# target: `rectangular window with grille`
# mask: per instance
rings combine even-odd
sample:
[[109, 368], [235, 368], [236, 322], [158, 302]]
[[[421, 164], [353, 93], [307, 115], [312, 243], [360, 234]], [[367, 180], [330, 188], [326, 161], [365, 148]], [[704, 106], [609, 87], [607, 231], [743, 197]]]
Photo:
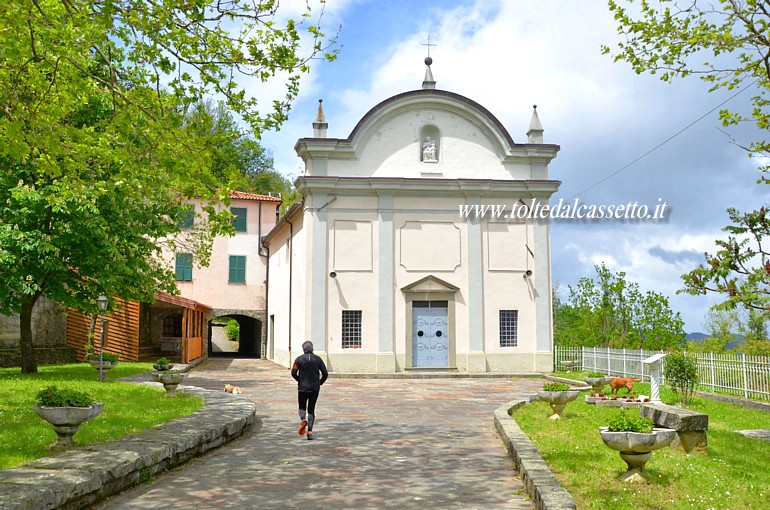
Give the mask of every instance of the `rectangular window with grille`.
[[234, 215], [233, 224], [236, 232], [247, 232], [247, 209], [245, 208], [231, 207], [230, 212]]
[[177, 253], [175, 266], [176, 278], [177, 281], [192, 281], [192, 271], [193, 255], [189, 253]]
[[360, 348], [362, 344], [361, 330], [362, 330], [362, 310], [342, 310], [342, 348]]
[[518, 310], [499, 310], [499, 317], [500, 341], [500, 347], [517, 347], [518, 333], [517, 335], [518, 315]]
[[246, 268], [246, 256], [233, 256], [232, 254], [229, 258], [229, 283], [240, 284], [245, 284], [246, 282], [245, 274]]

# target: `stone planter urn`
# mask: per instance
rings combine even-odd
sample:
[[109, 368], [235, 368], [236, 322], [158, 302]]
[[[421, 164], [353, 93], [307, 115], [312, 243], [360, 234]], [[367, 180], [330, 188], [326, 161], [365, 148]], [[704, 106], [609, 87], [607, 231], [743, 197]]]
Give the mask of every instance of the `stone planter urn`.
[[161, 372], [171, 370], [175, 366], [172, 362], [168, 364], [153, 364], [153, 368], [157, 371]]
[[585, 382], [591, 386], [593, 393], [600, 393], [606, 384], [605, 380], [607, 379], [604, 377], [586, 377]]
[[607, 427], [600, 427], [600, 434], [603, 441], [608, 447], [619, 452], [622, 459], [626, 462], [628, 470], [619, 477], [626, 482], [644, 482], [643, 472], [646, 463], [652, 455], [652, 451], [668, 446], [676, 436], [676, 431], [672, 429], [654, 428], [652, 433], [624, 432], [610, 432]]
[[87, 407], [52, 407], [35, 404], [34, 407], [36, 414], [52, 425], [58, 437], [58, 441], [50, 447], [54, 450], [62, 450], [75, 445], [73, 437], [78, 430], [82, 423], [96, 417], [103, 411], [104, 403], [95, 403]]
[[577, 362], [573, 360], [568, 360], [564, 361], [561, 361], [561, 364], [564, 368], [566, 372], [571, 372], [572, 370], [575, 366]]
[[156, 381], [161, 383], [166, 390], [166, 397], [176, 397], [176, 388], [186, 377], [187, 373], [175, 372], [167, 373], [159, 372], [154, 374]]
[[566, 390], [564, 391], [539, 391], [538, 396], [540, 400], [548, 402], [553, 412], [549, 419], [556, 420], [561, 418], [561, 415], [565, 408], [567, 403], [576, 399], [581, 394], [580, 390]]
[[[112, 361], [102, 360], [102, 376], [104, 380], [106, 380], [108, 371], [113, 368], [116, 367], [119, 362], [117, 361]], [[97, 356], [97, 359], [88, 359], [88, 363], [99, 372], [99, 364], [100, 362]]]

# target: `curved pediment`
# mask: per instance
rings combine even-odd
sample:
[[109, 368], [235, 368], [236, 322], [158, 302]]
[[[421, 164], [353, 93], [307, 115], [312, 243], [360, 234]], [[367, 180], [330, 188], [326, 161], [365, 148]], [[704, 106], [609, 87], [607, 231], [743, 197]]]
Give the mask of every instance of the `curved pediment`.
[[540, 144], [516, 144], [502, 123], [483, 106], [459, 94], [435, 89], [420, 89], [396, 95], [381, 102], [364, 115], [346, 139], [313, 138], [300, 140], [296, 147], [298, 153], [306, 161], [308, 168], [307, 175], [351, 177], [388, 177], [427, 178], [433, 177], [475, 179], [518, 180], [544, 177], [543, 173], [533, 169], [535, 164], [541, 167], [556, 155], [559, 146]]

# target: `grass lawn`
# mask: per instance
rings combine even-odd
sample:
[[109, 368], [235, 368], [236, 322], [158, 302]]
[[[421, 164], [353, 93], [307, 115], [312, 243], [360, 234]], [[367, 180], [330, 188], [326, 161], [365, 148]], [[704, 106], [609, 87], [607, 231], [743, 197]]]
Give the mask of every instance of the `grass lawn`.
[[[585, 403], [583, 395], [590, 394], [590, 390], [568, 404], [561, 420], [548, 420], [551, 410], [547, 403], [538, 401], [515, 410], [512, 416], [538, 449], [561, 484], [575, 499], [578, 509], [667, 509], [742, 509], [765, 509], [770, 507], [770, 477], [767, 472], [770, 455], [770, 442], [744, 437], [734, 431], [744, 429], [770, 429], [770, 413], [749, 410], [697, 398], [689, 408], [709, 415], [708, 453], [684, 453], [681, 449], [665, 448], [654, 452], [646, 467], [647, 484], [628, 484], [617, 479], [627, 468], [617, 452], [606, 447], [600, 437], [598, 429], [620, 414], [621, 409], [598, 407]], [[660, 397], [665, 403], [674, 404], [677, 396], [667, 388], [662, 388]], [[636, 383], [635, 394], [650, 395], [649, 384]], [[581, 380], [578, 374], [559, 374]], [[631, 409], [626, 412], [638, 414], [638, 410]]]
[[0, 469], [10, 468], [52, 454], [47, 447], [56, 442], [57, 437], [52, 427], [34, 412], [33, 406], [38, 391], [50, 385], [84, 391], [106, 406], [99, 416], [83, 424], [73, 440], [80, 446], [117, 439], [134, 432], [138, 432], [175, 418], [191, 414], [203, 406], [202, 398], [177, 393], [177, 398], [165, 398], [166, 391], [162, 388], [119, 382], [115, 379], [152, 370], [152, 364], [121, 362], [108, 373], [109, 382], [97, 382], [98, 372], [90, 364], [40, 365], [36, 374], [21, 374], [19, 368], [0, 368]]

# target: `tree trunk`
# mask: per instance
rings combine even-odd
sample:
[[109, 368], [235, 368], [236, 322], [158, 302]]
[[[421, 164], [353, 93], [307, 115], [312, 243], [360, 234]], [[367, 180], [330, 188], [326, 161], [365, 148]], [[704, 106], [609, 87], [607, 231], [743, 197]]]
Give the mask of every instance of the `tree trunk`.
[[20, 351], [20, 364], [23, 374], [38, 372], [33, 344], [32, 329], [32, 311], [36, 302], [41, 294], [37, 293], [30, 296], [22, 305], [20, 316], [20, 337], [19, 341]]

